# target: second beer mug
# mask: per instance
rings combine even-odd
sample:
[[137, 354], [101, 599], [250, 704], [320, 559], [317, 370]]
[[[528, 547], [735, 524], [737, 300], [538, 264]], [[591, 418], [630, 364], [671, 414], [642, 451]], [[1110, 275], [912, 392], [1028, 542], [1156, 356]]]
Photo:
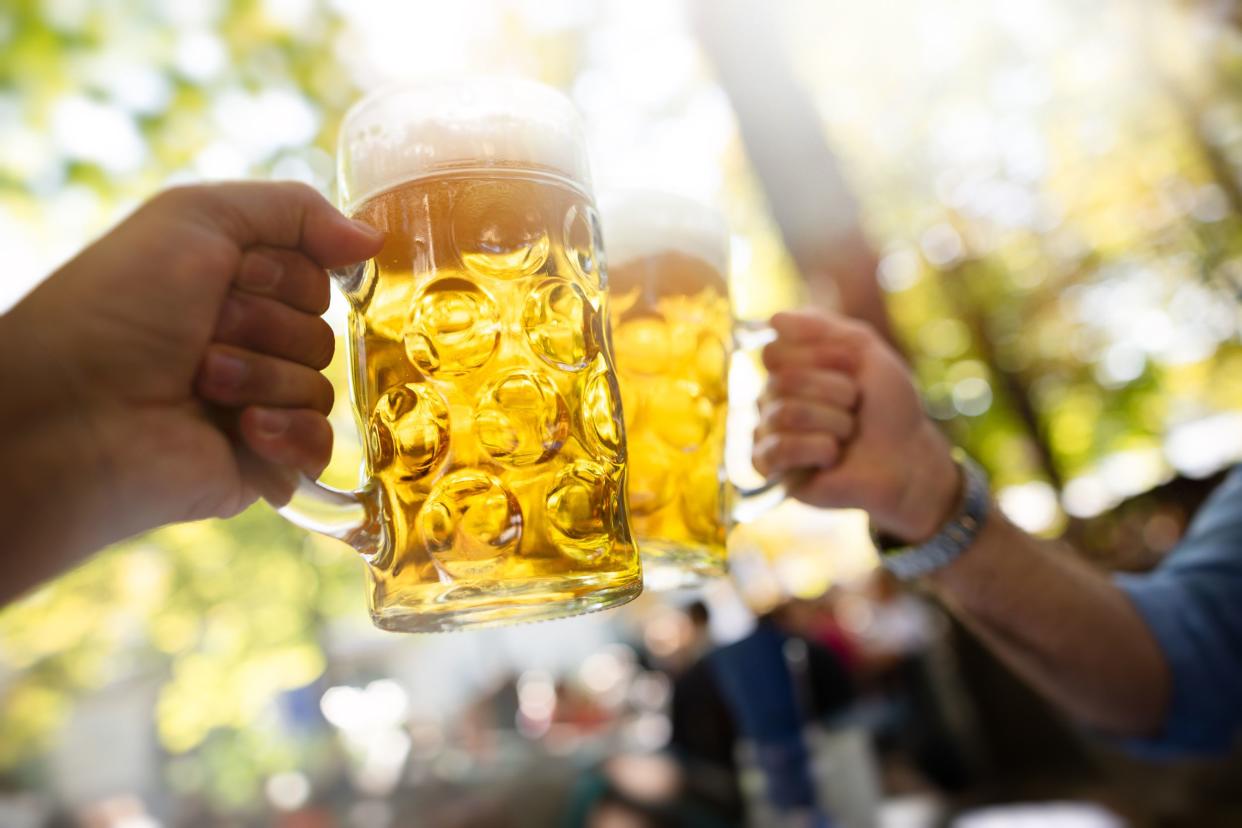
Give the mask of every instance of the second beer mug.
[[405, 631], [441, 630], [561, 617], [622, 604], [642, 590], [638, 556], [630, 535], [624, 494], [626, 449], [615, 373], [606, 334], [608, 321], [599, 233], [578, 119], [568, 101], [552, 90], [529, 82], [491, 80], [395, 89], [369, 96], [351, 110], [342, 125], [339, 154], [342, 207], [349, 214], [387, 232], [385, 246], [370, 263], [335, 279], [350, 301], [349, 334], [352, 403], [365, 443], [365, 488], [341, 493], [306, 481], [282, 513], [301, 525], [345, 539], [365, 554], [372, 619], [381, 628]]
[[629, 445], [629, 493], [631, 514], [648, 586], [656, 589], [691, 586], [727, 572], [726, 538], [731, 523], [760, 513], [785, 496], [780, 480], [753, 491], [737, 490], [727, 479], [724, 462], [730, 362], [736, 346], [761, 345], [768, 331], [735, 324], [727, 283], [729, 234], [722, 216], [706, 205], [666, 193], [647, 191], [606, 192], [601, 203], [608, 254], [613, 336]]

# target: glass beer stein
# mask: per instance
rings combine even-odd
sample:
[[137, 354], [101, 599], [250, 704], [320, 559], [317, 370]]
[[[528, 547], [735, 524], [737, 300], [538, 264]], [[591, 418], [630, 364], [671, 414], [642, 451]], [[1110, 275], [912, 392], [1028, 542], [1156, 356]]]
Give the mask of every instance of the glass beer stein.
[[727, 284], [729, 233], [722, 216], [706, 205], [666, 193], [646, 191], [605, 192], [601, 204], [608, 255], [613, 334], [629, 448], [629, 504], [648, 586], [657, 589], [691, 586], [727, 572], [726, 536], [733, 521], [752, 519], [784, 498], [784, 481], [777, 479], [755, 489], [743, 490], [729, 483], [725, 469], [726, 424], [729, 404], [729, 366], [736, 347], [760, 347], [773, 335], [766, 326], [735, 323]]
[[382, 90], [354, 105], [341, 126], [338, 157], [341, 209], [388, 234], [376, 258], [333, 279], [350, 302], [348, 342], [352, 406], [364, 441], [364, 486], [345, 493], [305, 480], [281, 513], [298, 524], [348, 541], [366, 560], [370, 612], [377, 627], [398, 631], [434, 631], [557, 618], [620, 605], [641, 592], [641, 573], [625, 502], [626, 448], [617, 381], [608, 338], [608, 315], [600, 235], [580, 125], [571, 104], [554, 90], [526, 81], [492, 79]]

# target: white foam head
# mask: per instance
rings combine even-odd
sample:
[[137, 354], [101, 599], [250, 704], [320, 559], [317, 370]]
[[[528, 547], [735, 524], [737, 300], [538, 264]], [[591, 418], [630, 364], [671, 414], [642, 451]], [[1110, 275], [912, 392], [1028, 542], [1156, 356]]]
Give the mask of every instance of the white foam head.
[[727, 223], [716, 209], [695, 200], [666, 192], [647, 190], [619, 190], [602, 193], [599, 202], [606, 253], [610, 264], [619, 265], [631, 260], [649, 257], [662, 252], [674, 251], [703, 260], [718, 269], [721, 274], [727, 273], [730, 238]]
[[386, 87], [369, 94], [350, 109], [341, 126], [338, 144], [339, 189], [342, 206], [348, 210], [370, 197], [394, 186], [445, 170], [471, 168], [536, 167], [562, 176], [590, 192], [590, 181], [584, 135], [579, 116], [569, 100], [553, 88], [531, 81], [514, 78], [474, 78], [444, 82]]

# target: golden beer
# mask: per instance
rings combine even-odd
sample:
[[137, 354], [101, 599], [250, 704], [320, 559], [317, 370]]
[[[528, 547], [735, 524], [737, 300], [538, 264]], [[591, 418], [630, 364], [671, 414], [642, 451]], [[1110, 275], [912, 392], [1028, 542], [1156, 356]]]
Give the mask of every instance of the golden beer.
[[727, 495], [729, 490], [724, 474], [725, 429], [728, 405], [728, 368], [732, 345], [733, 318], [726, 279], [727, 233], [714, 213], [701, 205], [661, 194], [615, 194], [605, 201], [605, 232], [608, 243], [614, 342], [629, 446], [629, 498], [634, 530], [641, 551], [649, 585], [664, 587], [685, 585], [726, 572]]
[[357, 495], [368, 505], [369, 529], [330, 529], [367, 553], [370, 613], [377, 626], [395, 630], [437, 630], [560, 617], [622, 604], [641, 591], [641, 574], [625, 502], [626, 452], [620, 398], [608, 336], [608, 312], [597, 217], [588, 188], [584, 154], [569, 103], [552, 91], [524, 82], [496, 81], [397, 91], [358, 106], [342, 127], [342, 181], [348, 214], [386, 232], [384, 248], [364, 269], [337, 277], [351, 302], [348, 337], [353, 405], [364, 443], [366, 487]]

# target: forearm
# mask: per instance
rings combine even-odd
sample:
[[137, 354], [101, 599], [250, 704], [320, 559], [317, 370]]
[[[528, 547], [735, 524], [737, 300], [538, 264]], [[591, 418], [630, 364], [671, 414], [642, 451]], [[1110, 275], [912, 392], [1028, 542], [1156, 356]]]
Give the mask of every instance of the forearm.
[[100, 484], [99, 454], [89, 443], [81, 421], [88, 413], [75, 409], [69, 388], [65, 388], [55, 365], [49, 363], [49, 350], [54, 331], [28, 329], [22, 306], [0, 317], [0, 532], [0, 606], [74, 564], [103, 543], [96, 535], [108, 512], [108, 486]]
[[0, 484], [0, 524], [4, 539], [0, 547], [0, 607], [33, 587], [73, 566], [108, 541], [96, 536], [105, 510], [98, 493], [85, 492], [71, 480], [49, 465], [49, 460], [65, 449], [57, 430], [50, 428], [5, 434], [1, 439], [0, 464], [3, 480]]
[[1124, 735], [1150, 735], [1159, 728], [1170, 694], [1170, 674], [1151, 632], [1125, 595], [1105, 576], [1074, 556], [1071, 550], [1024, 533], [995, 510], [973, 545], [957, 560], [931, 577], [931, 584], [953, 611], [1011, 666], [1072, 716], [1095, 728]]

